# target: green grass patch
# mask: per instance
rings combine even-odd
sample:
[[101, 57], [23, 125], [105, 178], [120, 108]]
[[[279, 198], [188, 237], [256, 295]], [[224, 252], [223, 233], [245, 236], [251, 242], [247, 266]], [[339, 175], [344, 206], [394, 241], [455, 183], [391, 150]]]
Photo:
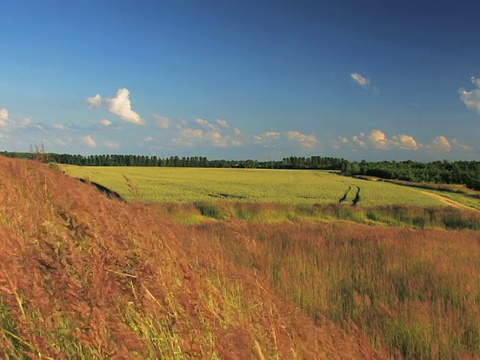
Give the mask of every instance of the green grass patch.
[[362, 207], [397, 204], [427, 206], [445, 205], [439, 201], [423, 193], [421, 189], [410, 188], [384, 182], [375, 182], [341, 176], [325, 171], [274, 170], [260, 169], [226, 169], [180, 168], [122, 167], [85, 167], [62, 165], [62, 169], [71, 176], [89, 179], [119, 193], [126, 200], [142, 200], [146, 202], [173, 203], [186, 203], [220, 201], [254, 203], [292, 204], [316, 204], [337, 203], [343, 198], [350, 185], [352, 188], [342, 205], [350, 205], [355, 198], [357, 187], [361, 187], [361, 201], [357, 204]]

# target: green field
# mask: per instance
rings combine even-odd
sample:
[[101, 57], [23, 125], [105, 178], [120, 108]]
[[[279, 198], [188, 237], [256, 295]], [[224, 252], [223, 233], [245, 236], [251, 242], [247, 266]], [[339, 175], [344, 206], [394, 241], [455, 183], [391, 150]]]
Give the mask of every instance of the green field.
[[406, 205], [431, 206], [445, 205], [436, 199], [422, 193], [419, 189], [409, 188], [388, 183], [368, 181], [342, 176], [324, 171], [275, 170], [243, 169], [177, 168], [125, 167], [83, 167], [62, 165], [62, 169], [70, 176], [88, 179], [114, 190], [127, 200], [135, 199], [149, 202], [172, 203], [189, 203], [199, 201], [221, 201], [287, 204], [314, 204], [337, 203], [351, 185], [351, 189], [344, 203], [351, 203], [356, 196], [357, 186], [361, 189], [359, 206], [373, 206], [399, 204]]

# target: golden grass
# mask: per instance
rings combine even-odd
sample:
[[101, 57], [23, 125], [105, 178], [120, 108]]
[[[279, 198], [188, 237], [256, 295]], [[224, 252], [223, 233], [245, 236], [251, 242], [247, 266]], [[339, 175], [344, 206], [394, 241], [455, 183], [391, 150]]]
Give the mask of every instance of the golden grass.
[[2, 357], [13, 358], [97, 359], [110, 358], [245, 359], [262, 357], [269, 358], [381, 358], [383, 353], [372, 349], [366, 337], [354, 331], [347, 332], [327, 319], [320, 328], [295, 304], [278, 296], [264, 276], [252, 268], [244, 269], [231, 261], [214, 237], [200, 235], [195, 229], [169, 225], [155, 209], [139, 204], [129, 204], [109, 200], [90, 187], [36, 162], [0, 158], [0, 327], [0, 352]]

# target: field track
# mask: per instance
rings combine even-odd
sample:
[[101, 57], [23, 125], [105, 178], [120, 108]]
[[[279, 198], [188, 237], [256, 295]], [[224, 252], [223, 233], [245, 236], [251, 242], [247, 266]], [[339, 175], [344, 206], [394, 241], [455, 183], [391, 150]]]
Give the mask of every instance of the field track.
[[440, 201], [449, 206], [451, 206], [460, 209], [465, 209], [480, 212], [480, 210], [474, 208], [463, 204], [454, 200], [450, 199], [447, 198], [427, 191], [423, 191], [421, 192], [436, 199]]

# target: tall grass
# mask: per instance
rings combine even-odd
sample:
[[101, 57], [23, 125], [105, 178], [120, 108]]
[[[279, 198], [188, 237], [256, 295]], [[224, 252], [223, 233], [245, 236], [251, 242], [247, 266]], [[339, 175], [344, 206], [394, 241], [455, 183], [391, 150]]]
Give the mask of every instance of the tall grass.
[[214, 237], [204, 236], [193, 227], [168, 224], [164, 216], [169, 211], [175, 215], [200, 211], [193, 204], [187, 209], [158, 209], [140, 204], [130, 204], [108, 199], [89, 186], [36, 162], [0, 158], [0, 356], [7, 358], [101, 359], [114, 358], [130, 359], [161, 358], [221, 359], [280, 358], [375, 357], [377, 353], [356, 333], [349, 334], [330, 322], [320, 329], [292, 303], [277, 296], [266, 279], [257, 276], [254, 269], [240, 267], [229, 259], [230, 255], [219, 251], [223, 246]]
[[411, 206], [397, 205], [370, 207], [366, 208], [340, 204], [301, 204], [295, 205], [219, 202], [196, 202], [192, 204], [150, 204], [167, 217], [183, 224], [197, 224], [203, 221], [214, 219], [219, 220], [238, 220], [243, 222], [262, 223], [301, 222], [305, 221], [314, 222], [322, 222], [342, 220], [363, 224], [386, 226], [395, 226], [425, 229], [449, 229], [460, 230], [465, 229], [480, 230], [480, 213], [469, 210], [465, 210], [449, 207], [435, 207], [427, 208]]
[[295, 302], [321, 326], [326, 318], [340, 325], [348, 331], [358, 328], [369, 337], [373, 347], [387, 351], [393, 356], [409, 358], [450, 358], [479, 356], [480, 350], [480, 273], [480, 236], [478, 232], [464, 231], [415, 230], [388, 228], [373, 228], [359, 225], [325, 224], [321, 226], [305, 223], [296, 224], [286, 223], [275, 226], [260, 224], [244, 224], [238, 228], [231, 228], [223, 224], [207, 223], [195, 228], [205, 237], [215, 237], [221, 245], [223, 254], [242, 267], [255, 270], [267, 278], [272, 285], [287, 298]]

